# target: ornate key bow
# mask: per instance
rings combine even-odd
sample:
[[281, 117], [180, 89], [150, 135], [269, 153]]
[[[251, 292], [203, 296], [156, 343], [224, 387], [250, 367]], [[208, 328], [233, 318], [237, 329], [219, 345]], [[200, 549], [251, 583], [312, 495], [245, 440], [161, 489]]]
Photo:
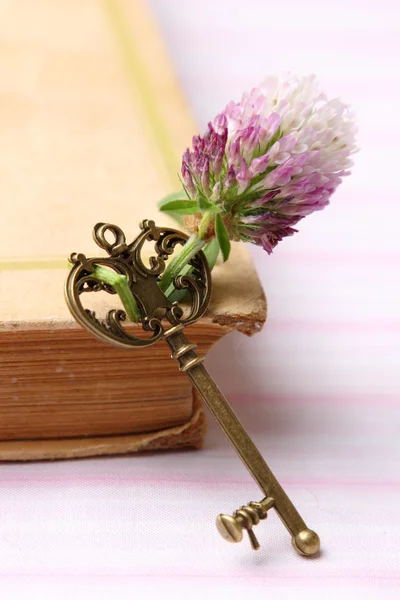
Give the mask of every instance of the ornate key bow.
[[[140, 234], [131, 244], [127, 244], [124, 233], [115, 225], [100, 223], [95, 226], [93, 233], [96, 243], [108, 253], [109, 257], [87, 258], [82, 254], [71, 254], [70, 261], [73, 265], [67, 279], [65, 289], [66, 301], [73, 316], [81, 325], [103, 341], [122, 347], [149, 346], [161, 339], [166, 341], [172, 352], [171, 356], [179, 362], [180, 370], [187, 374], [265, 496], [260, 502], [252, 502], [236, 511], [232, 516], [220, 514], [217, 518], [217, 529], [224, 539], [233, 542], [242, 541], [243, 529], [247, 531], [253, 548], [258, 549], [259, 545], [252, 527], [267, 517], [268, 509], [274, 508], [290, 533], [294, 547], [301, 554], [307, 556], [315, 555], [319, 551], [320, 543], [318, 535], [309, 529], [275, 477], [222, 394], [202, 364], [204, 357], [195, 354], [196, 345], [188, 341], [183, 332], [184, 326], [197, 321], [207, 310], [211, 294], [211, 273], [205, 256], [200, 250], [190, 262], [190, 270], [187, 274], [176, 277], [174, 283], [176, 290], [186, 290], [190, 300], [189, 308], [185, 311], [178, 301], [170, 301], [158, 285], [167, 260], [187, 239], [186, 235], [173, 229], [156, 227], [153, 221], [143, 221]], [[103, 320], [96, 317], [95, 313], [82, 305], [81, 296], [87, 293], [103, 290], [111, 294], [116, 294], [114, 288], [101, 282], [93, 275], [96, 266], [109, 267], [118, 274], [126, 276], [130, 290], [138, 306], [142, 328], [149, 334], [147, 338], [135, 336], [122, 325], [127, 317], [123, 310], [111, 309]], [[154, 246], [155, 255], [151, 256], [148, 265], [143, 262], [143, 246], [149, 242]], [[115, 239], [111, 242], [105, 238], [111, 234]]]

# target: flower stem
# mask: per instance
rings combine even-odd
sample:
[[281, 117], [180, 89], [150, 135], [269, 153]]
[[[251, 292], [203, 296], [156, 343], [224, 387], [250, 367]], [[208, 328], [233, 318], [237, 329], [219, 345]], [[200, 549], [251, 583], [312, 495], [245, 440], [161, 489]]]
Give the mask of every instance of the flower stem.
[[127, 276], [117, 273], [111, 269], [99, 266], [95, 266], [93, 274], [97, 280], [108, 285], [112, 286], [120, 298], [126, 313], [128, 317], [131, 321], [136, 323], [140, 321], [141, 316], [135, 299], [129, 287]]
[[159, 284], [161, 289], [166, 292], [176, 277], [180, 274], [182, 270], [190, 261], [205, 245], [204, 239], [200, 239], [197, 234], [193, 234], [187, 241], [180, 252], [170, 263], [167, 267], [162, 276]]
[[209, 210], [204, 213], [197, 234], [193, 234], [187, 241], [180, 252], [170, 263], [167, 267], [162, 276], [159, 284], [161, 289], [166, 293], [167, 297], [174, 291], [171, 287], [176, 276], [180, 274], [182, 270], [199, 251], [206, 245], [206, 241], [204, 240], [209, 224], [215, 216], [215, 211]]
[[209, 210], [204, 213], [201, 221], [199, 225], [198, 236], [200, 239], [204, 239], [205, 236], [207, 232], [208, 227], [213, 218], [215, 218], [216, 212], [213, 210]]

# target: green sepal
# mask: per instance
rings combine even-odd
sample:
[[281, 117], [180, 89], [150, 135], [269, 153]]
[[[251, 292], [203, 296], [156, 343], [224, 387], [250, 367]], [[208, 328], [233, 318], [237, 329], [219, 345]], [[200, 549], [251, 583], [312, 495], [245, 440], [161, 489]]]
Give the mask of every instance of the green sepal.
[[217, 214], [215, 218], [215, 229], [216, 237], [218, 240], [224, 263], [229, 257], [231, 246], [229, 236], [227, 230], [220, 214]]

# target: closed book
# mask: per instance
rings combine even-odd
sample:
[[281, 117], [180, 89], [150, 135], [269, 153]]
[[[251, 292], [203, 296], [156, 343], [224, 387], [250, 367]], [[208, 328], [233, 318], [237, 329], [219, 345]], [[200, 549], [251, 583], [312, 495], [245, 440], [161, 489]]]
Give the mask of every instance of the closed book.
[[[64, 0], [23, 1], [16, 3], [0, 3], [0, 133], [0, 175], [2, 198], [2, 225], [0, 249], [0, 460], [20, 460], [74, 457], [129, 452], [148, 449], [201, 446], [205, 428], [204, 414], [187, 377], [179, 371], [163, 342], [146, 349], [122, 350], [102, 343], [80, 328], [70, 316], [63, 297], [68, 255], [75, 250], [95, 257], [101, 253], [90, 237], [95, 222], [117, 223], [125, 232], [129, 241], [137, 235], [139, 221], [152, 218], [159, 226], [177, 226], [172, 220], [158, 212], [157, 202], [168, 193], [179, 189], [180, 156], [197, 130], [176, 81], [159, 34], [146, 7], [140, 0], [68, 2]], [[265, 320], [265, 298], [249, 254], [242, 244], [234, 244], [230, 261], [214, 268], [211, 306], [205, 316], [186, 333], [203, 354], [225, 334], [235, 328], [249, 335], [259, 331]]]

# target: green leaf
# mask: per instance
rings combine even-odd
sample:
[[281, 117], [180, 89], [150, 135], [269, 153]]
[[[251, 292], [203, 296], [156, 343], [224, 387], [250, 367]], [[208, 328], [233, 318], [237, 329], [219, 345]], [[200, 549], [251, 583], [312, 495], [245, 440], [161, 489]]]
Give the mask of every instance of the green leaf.
[[176, 213], [180, 215], [186, 215], [193, 214], [197, 212], [197, 202], [192, 200], [186, 199], [176, 199], [174, 200], [164, 201], [159, 207], [160, 211], [168, 213]]
[[184, 189], [179, 190], [179, 191], [167, 194], [166, 196], [161, 199], [158, 203], [158, 207], [160, 208], [166, 203], [171, 201], [172, 200], [177, 200], [188, 199], [188, 197]]
[[182, 212], [179, 205], [170, 204], [173, 202], [194, 202], [194, 206], [197, 206], [196, 202], [191, 200], [186, 194], [185, 196], [185, 190], [180, 190], [180, 191], [169, 194], [162, 199], [158, 204], [159, 210], [169, 215], [182, 226], [183, 224], [181, 216], [185, 214], [193, 214], [193, 212], [185, 212], [189, 210], [187, 206], [184, 213]]
[[198, 211], [203, 212], [207, 211], [211, 209], [214, 210], [216, 209], [216, 205], [213, 204], [208, 201], [204, 196], [200, 194], [198, 199], [197, 208], [198, 206]]
[[218, 240], [224, 262], [228, 259], [231, 250], [231, 246], [227, 230], [220, 214], [217, 214], [215, 218], [215, 228], [216, 236]]
[[180, 191], [169, 194], [159, 201], [158, 206], [160, 211], [164, 212], [169, 215], [181, 226], [183, 225], [181, 216], [175, 212], [168, 213], [167, 211], [163, 211], [162, 207], [167, 203], [172, 200], [176, 200], [185, 199], [185, 190], [180, 190]]
[[210, 242], [207, 243], [203, 250], [208, 262], [211, 272], [214, 267], [216, 263], [220, 250], [219, 242], [217, 238], [213, 238]]

